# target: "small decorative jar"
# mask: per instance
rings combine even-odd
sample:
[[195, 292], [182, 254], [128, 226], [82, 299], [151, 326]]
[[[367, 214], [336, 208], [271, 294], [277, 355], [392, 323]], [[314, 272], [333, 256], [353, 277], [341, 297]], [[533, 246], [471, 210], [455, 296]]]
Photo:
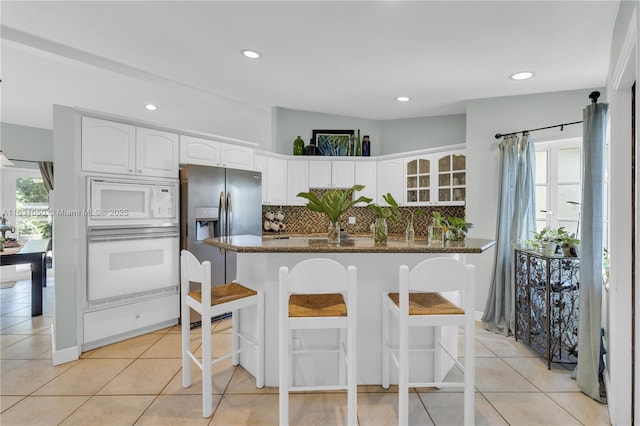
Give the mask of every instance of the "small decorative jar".
[[370, 156], [370, 140], [369, 135], [365, 135], [363, 136], [362, 145], [362, 156]]

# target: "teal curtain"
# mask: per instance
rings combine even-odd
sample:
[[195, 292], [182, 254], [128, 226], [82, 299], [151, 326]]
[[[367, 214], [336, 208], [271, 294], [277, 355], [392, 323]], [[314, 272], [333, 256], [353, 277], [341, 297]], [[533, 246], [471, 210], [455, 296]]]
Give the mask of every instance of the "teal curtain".
[[482, 320], [485, 329], [507, 336], [513, 334], [515, 320], [514, 303], [515, 285], [513, 275], [513, 246], [529, 238], [535, 229], [535, 149], [527, 134], [523, 134], [521, 139], [514, 135], [506, 136], [500, 144], [500, 187], [496, 233], [496, 249], [491, 284]]
[[580, 291], [578, 345], [577, 384], [581, 390], [592, 398], [600, 401], [604, 401], [604, 385], [602, 397], [601, 392], [600, 362], [602, 355], [601, 350], [601, 327], [603, 252], [604, 245], [605, 173], [606, 132], [608, 104], [592, 103], [583, 110], [583, 151], [581, 227], [580, 238]]

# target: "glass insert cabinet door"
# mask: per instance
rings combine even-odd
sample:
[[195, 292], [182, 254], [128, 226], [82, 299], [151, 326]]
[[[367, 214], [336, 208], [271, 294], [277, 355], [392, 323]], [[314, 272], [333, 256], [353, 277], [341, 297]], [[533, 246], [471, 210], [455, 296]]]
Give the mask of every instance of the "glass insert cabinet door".
[[466, 157], [463, 151], [451, 151], [444, 153], [426, 154], [421, 156], [405, 158], [405, 170], [406, 174], [405, 201], [406, 205], [464, 205], [466, 198]]
[[406, 197], [405, 201], [407, 204], [416, 203], [429, 203], [431, 200], [431, 160], [428, 158], [415, 158], [406, 162]]
[[437, 163], [438, 167], [437, 188], [438, 200], [439, 203], [455, 204], [464, 204], [466, 197], [466, 156], [461, 153], [453, 153], [438, 157]]

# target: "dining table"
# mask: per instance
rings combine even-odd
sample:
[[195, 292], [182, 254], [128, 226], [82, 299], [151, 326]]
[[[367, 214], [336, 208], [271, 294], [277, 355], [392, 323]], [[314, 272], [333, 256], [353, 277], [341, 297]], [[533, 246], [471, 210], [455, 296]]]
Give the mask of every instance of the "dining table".
[[4, 248], [0, 253], [0, 266], [10, 265], [31, 264], [31, 316], [42, 316], [43, 306], [43, 287], [46, 287], [46, 254], [50, 247], [51, 239], [43, 239], [37, 240], [33, 240], [19, 241], [17, 246]]

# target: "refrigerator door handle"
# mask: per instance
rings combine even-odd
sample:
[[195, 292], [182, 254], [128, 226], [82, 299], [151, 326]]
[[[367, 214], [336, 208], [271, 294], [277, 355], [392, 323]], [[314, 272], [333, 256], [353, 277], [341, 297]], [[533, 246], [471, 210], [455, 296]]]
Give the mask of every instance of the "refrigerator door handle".
[[227, 224], [226, 222], [227, 230], [226, 235], [231, 237], [232, 233], [232, 206], [231, 193], [229, 192], [227, 193], [226, 208], [226, 218]]
[[226, 236], [225, 234], [226, 228], [226, 224], [225, 201], [225, 196], [223, 191], [221, 191], [219, 199], [219, 217], [218, 226], [219, 236], [222, 237]]

